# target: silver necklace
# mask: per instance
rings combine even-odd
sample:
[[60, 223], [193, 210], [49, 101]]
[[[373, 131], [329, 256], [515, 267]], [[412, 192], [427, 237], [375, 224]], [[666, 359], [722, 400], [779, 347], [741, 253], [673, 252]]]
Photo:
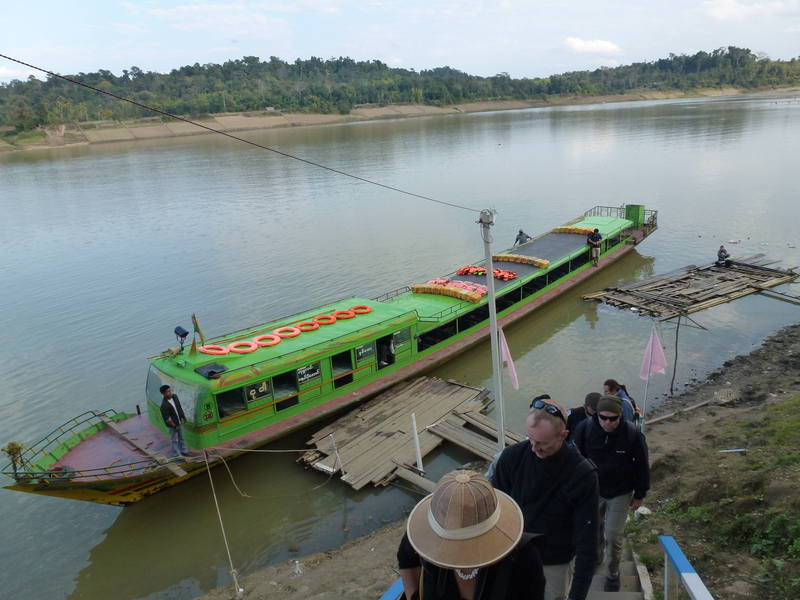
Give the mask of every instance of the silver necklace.
[[479, 568], [475, 568], [470, 571], [466, 573], [463, 572], [459, 569], [454, 569], [458, 577], [463, 580], [470, 580], [475, 578], [478, 574]]

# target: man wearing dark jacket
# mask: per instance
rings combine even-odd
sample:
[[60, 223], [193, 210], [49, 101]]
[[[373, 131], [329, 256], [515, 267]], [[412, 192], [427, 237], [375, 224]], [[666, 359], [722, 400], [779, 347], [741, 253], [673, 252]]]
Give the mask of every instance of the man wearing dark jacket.
[[160, 408], [161, 414], [170, 434], [170, 439], [175, 456], [189, 456], [183, 436], [182, 423], [186, 423], [186, 418], [177, 395], [173, 394], [169, 385], [162, 385], [159, 389], [163, 396]]
[[596, 415], [580, 423], [572, 438], [579, 451], [598, 467], [600, 501], [598, 548], [604, 541], [607, 561], [604, 591], [619, 591], [619, 569], [623, 540], [623, 532], [628, 510], [635, 510], [640, 507], [650, 486], [648, 451], [644, 436], [633, 424], [622, 419], [622, 399], [616, 396], [602, 396], [598, 402]]
[[[569, 588], [568, 600], [585, 600], [595, 568], [597, 553], [598, 484], [595, 466], [579, 454], [573, 445], [565, 443], [568, 434], [563, 408], [550, 399], [535, 399], [527, 419], [527, 440], [507, 447], [498, 459], [491, 481], [496, 488], [508, 494], [520, 505], [524, 518], [524, 532], [543, 534], [541, 553], [546, 580], [545, 600], [563, 600]], [[575, 558], [574, 573], [570, 585], [570, 562]]]

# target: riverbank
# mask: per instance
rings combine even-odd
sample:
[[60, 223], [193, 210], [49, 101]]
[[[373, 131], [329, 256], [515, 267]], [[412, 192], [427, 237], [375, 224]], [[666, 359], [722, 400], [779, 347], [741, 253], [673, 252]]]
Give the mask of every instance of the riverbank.
[[[655, 589], [661, 589], [663, 558], [658, 545], [658, 534], [675, 536], [715, 597], [729, 599], [798, 597], [800, 585], [794, 577], [800, 561], [800, 469], [800, 323], [776, 332], [751, 354], [736, 357], [701, 381], [693, 381], [685, 394], [669, 399], [650, 419], [676, 412], [676, 416], [654, 423], [647, 433], [654, 483], [645, 503], [654, 513], [644, 520], [630, 525], [629, 536], [650, 571]], [[314, 600], [338, 596], [361, 600], [376, 600], [397, 577], [395, 553], [405, 523], [397, 522], [338, 548], [265, 568], [243, 578], [246, 600], [279, 597], [285, 600]], [[232, 599], [231, 587], [218, 589], [201, 596], [202, 600]], [[705, 401], [710, 404], [694, 410], [685, 410]], [[743, 448], [748, 452], [718, 452]]]
[[[349, 114], [285, 113], [273, 110], [245, 113], [224, 113], [193, 119], [204, 126], [228, 133], [290, 127], [301, 127], [365, 121], [472, 113], [546, 107], [683, 98], [728, 96], [742, 94], [742, 90], [730, 87], [692, 90], [691, 94], [679, 90], [667, 91], [643, 90], [614, 95], [583, 96], [579, 95], [549, 96], [542, 100], [520, 101], [492, 101], [468, 103], [441, 107], [419, 104], [372, 105], [353, 108]], [[180, 121], [162, 122], [160, 116], [130, 121], [99, 121], [56, 126], [33, 132], [25, 132], [16, 136], [6, 133], [10, 137], [0, 138], [0, 151], [48, 150], [72, 146], [169, 138], [208, 134], [208, 130]], [[781, 89], [787, 94], [800, 93], [800, 88]]]

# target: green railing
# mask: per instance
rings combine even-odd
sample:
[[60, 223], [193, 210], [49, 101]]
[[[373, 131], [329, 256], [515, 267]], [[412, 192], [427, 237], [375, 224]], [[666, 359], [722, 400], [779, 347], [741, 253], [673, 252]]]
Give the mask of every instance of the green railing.
[[68, 479], [121, 477], [131, 477], [163, 466], [163, 464], [151, 459], [90, 469], [74, 469], [64, 466], [59, 470], [52, 470], [43, 466], [43, 462], [53, 464], [79, 443], [107, 426], [103, 419], [120, 420], [129, 416], [112, 409], [102, 411], [88, 411], [71, 419], [53, 430], [40, 440], [23, 450], [17, 459], [16, 470], [10, 461], [4, 468], [2, 474], [13, 478], [20, 482], [34, 480]]

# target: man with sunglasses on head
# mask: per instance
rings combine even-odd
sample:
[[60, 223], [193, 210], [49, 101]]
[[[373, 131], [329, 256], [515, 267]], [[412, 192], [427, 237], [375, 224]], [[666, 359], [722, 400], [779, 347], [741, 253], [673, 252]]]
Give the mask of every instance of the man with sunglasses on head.
[[[494, 487], [510, 495], [521, 507], [524, 519], [524, 531], [542, 535], [540, 548], [546, 581], [545, 600], [585, 600], [596, 565], [597, 549], [598, 480], [595, 466], [581, 455], [572, 444], [565, 443], [568, 433], [564, 408], [545, 395], [533, 399], [526, 423], [528, 439], [508, 447], [500, 455], [490, 479]], [[574, 557], [574, 575], [571, 567]]]
[[623, 533], [628, 510], [635, 510], [640, 507], [650, 486], [650, 476], [647, 445], [643, 434], [631, 423], [623, 419], [622, 398], [607, 395], [600, 398], [595, 416], [582, 422], [573, 434], [572, 439], [580, 452], [597, 465], [599, 478], [599, 511], [598, 550], [605, 550], [606, 566], [604, 591], [615, 592], [620, 588], [619, 569], [623, 541]]

